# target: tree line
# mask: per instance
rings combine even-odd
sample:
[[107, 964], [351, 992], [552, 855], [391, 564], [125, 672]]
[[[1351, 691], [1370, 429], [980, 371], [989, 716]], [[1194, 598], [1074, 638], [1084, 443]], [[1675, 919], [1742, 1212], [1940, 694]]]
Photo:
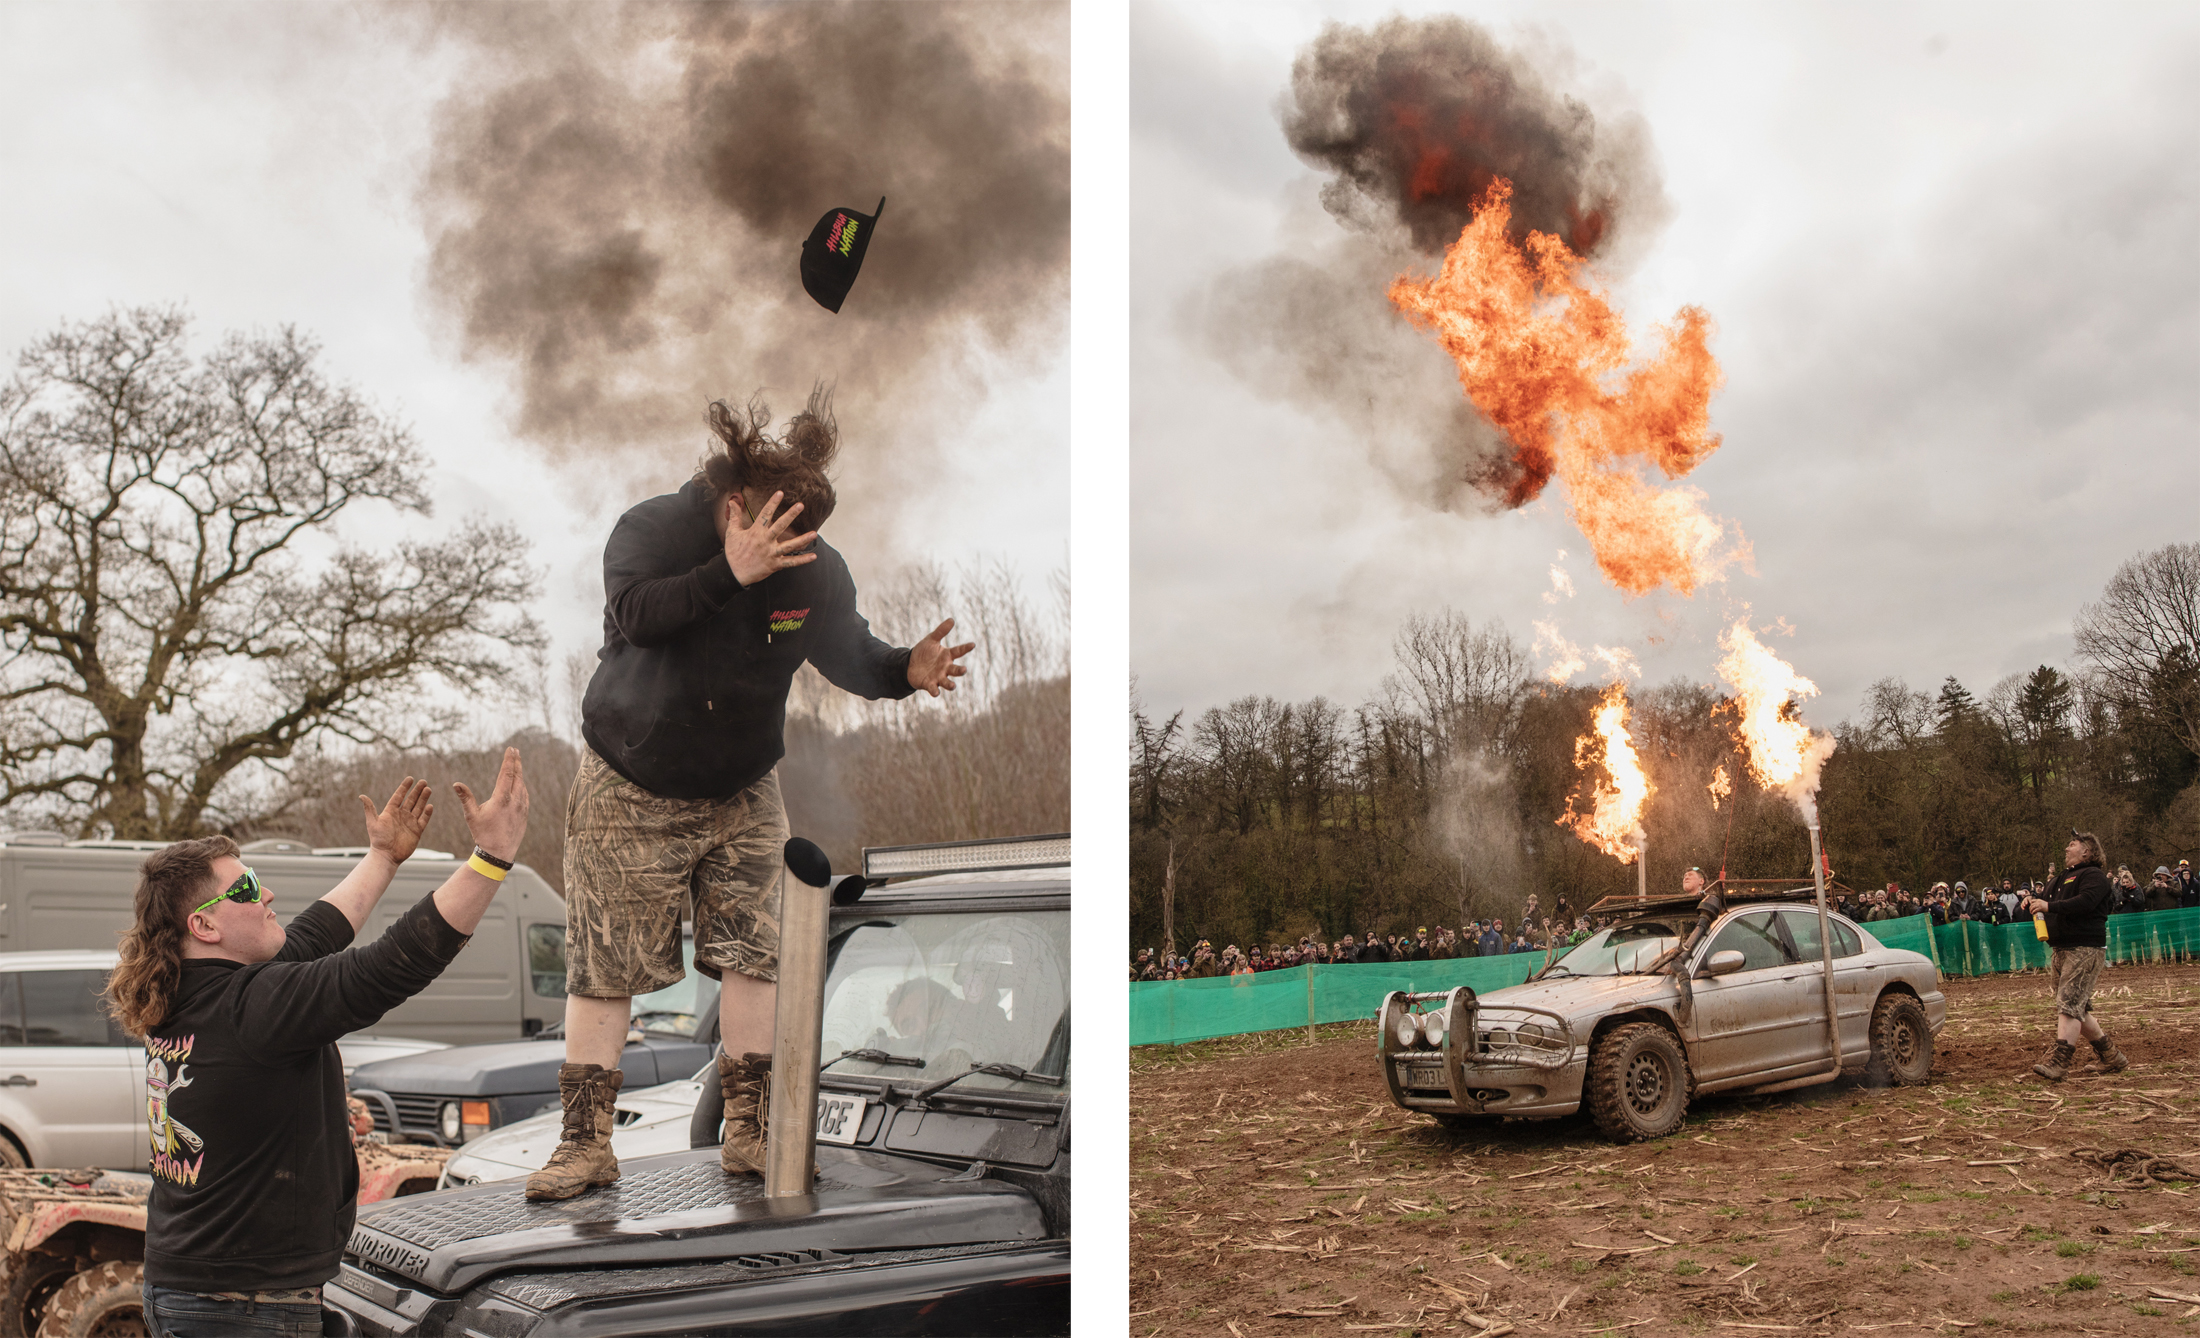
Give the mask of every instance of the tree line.
[[[1355, 706], [1257, 696], [1157, 719], [1133, 697], [1130, 724], [1131, 933], [1134, 945], [1163, 947], [1166, 920], [1181, 952], [1193, 941], [1282, 943], [1517, 915], [1532, 893], [1548, 908], [1562, 893], [1575, 908], [1636, 889], [1636, 873], [1556, 824], [1583, 778], [1574, 752], [1602, 690], [1534, 681], [1525, 649], [1502, 628], [1452, 611], [1409, 618], [1394, 639], [1395, 669], [1370, 700]], [[2141, 868], [2200, 852], [2200, 544], [2179, 544], [2132, 559], [2076, 618], [2077, 665], [2009, 676], [1977, 696], [1951, 676], [1929, 693], [1890, 677], [1872, 685], [1856, 718], [1841, 722], [1819, 798], [1823, 840], [1836, 878], [1854, 888], [2043, 876], [2074, 825], [2099, 833], [2114, 860]], [[1792, 804], [1750, 782], [1732, 701], [1705, 684], [1679, 680], [1631, 692], [1630, 731], [1655, 791], [1644, 808], [1650, 886], [1671, 890], [1689, 865], [1742, 877], [1808, 877], [1809, 836]], [[1733, 793], [1715, 804], [1710, 782], [1723, 766]]]
[[[63, 326], [24, 349], [0, 390], [0, 826], [55, 830], [70, 836], [167, 841], [220, 832], [245, 840], [287, 836], [319, 847], [361, 844], [359, 793], [381, 802], [407, 773], [436, 783], [439, 804], [423, 845], [463, 852], [467, 838], [447, 782], [489, 783], [506, 742], [521, 749], [537, 814], [519, 855], [562, 890], [562, 812], [579, 757], [578, 705], [595, 657], [576, 654], [555, 683], [544, 633], [529, 610], [540, 576], [517, 529], [461, 520], [428, 539], [369, 549], [336, 533], [340, 520], [377, 504], [411, 516], [428, 514], [428, 459], [408, 429], [323, 372], [315, 342], [293, 329], [227, 336], [195, 356], [182, 310], [138, 307]], [[862, 601], [881, 637], [911, 645], [947, 613], [979, 643], [961, 690], [939, 702], [860, 703], [805, 668], [790, 699], [782, 782], [793, 829], [822, 843], [839, 868], [853, 868], [861, 846], [1065, 831], [1068, 811], [1067, 579], [1056, 577], [1052, 612], [1034, 610], [1013, 573], [996, 565], [950, 575], [922, 564], [885, 578]]]

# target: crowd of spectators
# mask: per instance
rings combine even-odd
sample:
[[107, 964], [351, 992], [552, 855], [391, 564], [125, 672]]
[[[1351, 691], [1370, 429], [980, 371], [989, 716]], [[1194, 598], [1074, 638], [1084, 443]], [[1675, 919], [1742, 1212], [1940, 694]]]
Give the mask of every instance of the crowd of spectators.
[[1532, 895], [1520, 920], [1510, 929], [1502, 917], [1485, 918], [1459, 926], [1418, 927], [1409, 933], [1385, 934], [1371, 928], [1363, 937], [1349, 934], [1332, 942], [1305, 935], [1295, 944], [1224, 945], [1219, 951], [1206, 938], [1196, 941], [1189, 956], [1169, 957], [1150, 948], [1140, 949], [1131, 965], [1130, 977], [1134, 982], [1251, 974], [1300, 966], [1434, 960], [1544, 952], [1556, 941], [1561, 948], [1585, 939], [1605, 922], [1575, 915], [1562, 897], [1549, 915], [1543, 912]]
[[[1208, 939], [1197, 940], [1188, 956], [1140, 948], [1129, 969], [1133, 982], [1251, 974], [1300, 966], [1447, 959], [1545, 951], [1556, 944], [1561, 950], [1586, 938], [1605, 923], [1576, 915], [1562, 897], [1547, 915], [1532, 895], [1519, 922], [1510, 931], [1502, 918], [1483, 919], [1459, 926], [1418, 927], [1410, 933], [1382, 933], [1372, 927], [1364, 936], [1347, 935], [1330, 943], [1309, 935], [1292, 944], [1225, 945], [1218, 951]], [[1843, 892], [1833, 908], [1860, 924], [1927, 914], [1935, 926], [1970, 921], [2000, 925], [2027, 920], [2020, 907], [2023, 898], [2041, 894], [2041, 883], [2004, 877], [1996, 886], [1983, 881], [1975, 890], [1966, 881], [1937, 882], [1920, 894], [1890, 882], [1882, 891]], [[2111, 914], [2200, 907], [2200, 881], [2188, 859], [2160, 866], [2143, 882], [2129, 866], [2119, 866], [2112, 878], [2117, 893]]]

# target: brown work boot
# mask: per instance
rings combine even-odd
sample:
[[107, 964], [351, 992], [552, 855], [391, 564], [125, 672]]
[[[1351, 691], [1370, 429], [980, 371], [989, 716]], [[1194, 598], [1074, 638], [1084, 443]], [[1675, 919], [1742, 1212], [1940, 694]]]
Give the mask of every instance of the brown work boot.
[[2035, 1073], [2052, 1082], [2064, 1081], [2074, 1053], [2074, 1046], [2070, 1043], [2056, 1040], [2046, 1058], [2032, 1067]]
[[2119, 1073], [2130, 1067], [2128, 1058], [2113, 1042], [2111, 1038], [2104, 1033], [2100, 1038], [2093, 1040], [2091, 1044], [2101, 1069], [2105, 1073]]
[[597, 1186], [611, 1184], [619, 1179], [619, 1167], [611, 1146], [616, 1098], [625, 1077], [621, 1069], [569, 1063], [559, 1066], [559, 1085], [563, 1117], [561, 1141], [547, 1165], [528, 1178], [524, 1195], [530, 1200], [563, 1200]]
[[766, 1120], [768, 1112], [771, 1054], [748, 1053], [739, 1062], [722, 1052], [717, 1057], [724, 1104], [720, 1166], [730, 1174], [765, 1174], [767, 1145]]

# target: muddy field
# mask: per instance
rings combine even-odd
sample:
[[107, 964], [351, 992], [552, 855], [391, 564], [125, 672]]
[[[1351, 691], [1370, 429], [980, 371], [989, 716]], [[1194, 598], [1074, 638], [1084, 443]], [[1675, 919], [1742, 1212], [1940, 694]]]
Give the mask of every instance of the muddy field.
[[2096, 1008], [2134, 1065], [2113, 1078], [2095, 1072], [2089, 1049], [2059, 1087], [2028, 1072], [2053, 1036], [2044, 975], [1947, 981], [1950, 1015], [1927, 1086], [1873, 1090], [1851, 1081], [1764, 1097], [1706, 1096], [1667, 1140], [1626, 1146], [1603, 1141], [1587, 1118], [1485, 1125], [1456, 1134], [1389, 1104], [1369, 1023], [1322, 1028], [1312, 1048], [1300, 1031], [1131, 1054], [1131, 1334], [1324, 1335], [1343, 1332], [1506, 1334], [1972, 1333], [2200, 1334], [2200, 1184], [2109, 1176], [2073, 1151], [2140, 1149], [2200, 1173], [2200, 968], [2127, 968], [2105, 972]]

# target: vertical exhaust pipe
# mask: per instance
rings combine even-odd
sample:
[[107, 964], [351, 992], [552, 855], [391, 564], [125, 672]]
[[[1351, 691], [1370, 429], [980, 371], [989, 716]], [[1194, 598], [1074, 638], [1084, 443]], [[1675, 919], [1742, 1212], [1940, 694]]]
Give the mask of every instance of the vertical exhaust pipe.
[[1822, 855], [1820, 828], [1814, 820], [1809, 826], [1814, 872], [1817, 911], [1822, 952], [1823, 994], [1831, 1067], [1837, 1074], [1842, 1066], [1831, 949], [1831, 930], [1826, 899], [1825, 876], [1825, 862]]
[[1644, 901], [1647, 897], [1647, 842], [1646, 833], [1636, 833], [1638, 873], [1638, 901]]
[[822, 1006], [832, 880], [829, 859], [819, 847], [804, 838], [791, 838], [784, 847], [785, 870], [795, 876], [781, 878], [780, 940], [771, 1090], [767, 1116], [766, 1197], [779, 1198], [811, 1193], [821, 1040]]

